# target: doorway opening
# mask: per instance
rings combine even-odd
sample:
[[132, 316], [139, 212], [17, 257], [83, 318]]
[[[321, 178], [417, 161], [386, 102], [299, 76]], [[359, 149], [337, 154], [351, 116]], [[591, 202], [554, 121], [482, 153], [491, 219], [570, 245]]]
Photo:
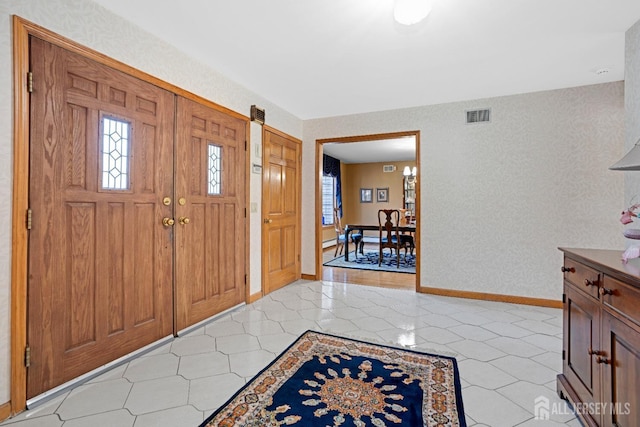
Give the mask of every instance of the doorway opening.
[[[320, 139], [316, 140], [316, 211], [315, 215], [316, 241], [316, 278], [321, 280], [417, 290], [420, 282], [419, 244], [420, 240], [420, 197], [419, 180], [420, 163], [419, 148], [420, 131], [415, 131]], [[415, 275], [383, 271], [371, 271], [343, 268], [323, 267], [324, 258], [333, 255], [336, 247], [332, 246], [331, 240], [336, 241], [337, 232], [332, 222], [328, 220], [329, 202], [323, 203], [323, 182], [329, 180], [323, 179], [323, 159], [326, 154], [340, 161], [342, 170], [347, 170], [339, 199], [343, 227], [351, 222], [378, 224], [377, 215], [379, 209], [406, 209], [407, 203], [411, 205], [410, 220], [416, 224], [414, 236], [416, 263]], [[413, 173], [411, 198], [407, 201], [405, 188], [407, 180], [403, 173], [407, 165]], [[377, 179], [359, 175], [359, 170], [372, 169], [379, 170]], [[353, 249], [354, 244], [350, 241], [344, 245], [344, 252]], [[363, 200], [360, 193], [364, 191], [365, 195]], [[367, 197], [370, 189], [371, 199]], [[379, 181], [384, 183], [377, 187]]]

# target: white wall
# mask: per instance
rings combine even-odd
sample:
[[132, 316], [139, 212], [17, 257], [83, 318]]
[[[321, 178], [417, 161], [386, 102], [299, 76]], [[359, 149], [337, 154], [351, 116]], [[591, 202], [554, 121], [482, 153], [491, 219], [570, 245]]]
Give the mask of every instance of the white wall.
[[[0, 214], [4, 218], [11, 218], [12, 158], [12, 60], [11, 15], [15, 14], [39, 25], [166, 81], [247, 116], [253, 103], [266, 109], [267, 124], [298, 138], [302, 137], [302, 121], [282, 109], [189, 57], [101, 7], [87, 0], [0, 0]], [[10, 400], [10, 372], [9, 352], [10, 348], [10, 285], [11, 225], [5, 220], [0, 227], [0, 405]], [[251, 174], [250, 202], [258, 203], [258, 212], [250, 215], [251, 244], [250, 249], [250, 267], [251, 293], [259, 292], [260, 288], [260, 250], [261, 246], [260, 225], [260, 185], [254, 182], [257, 175]], [[251, 124], [251, 145], [261, 144], [260, 126]], [[259, 163], [261, 159], [256, 159], [252, 149], [251, 163]]]
[[[619, 216], [623, 194], [623, 174], [607, 170], [623, 154], [624, 128], [623, 82], [375, 113], [304, 121], [303, 171], [303, 195], [303, 229], [311, 230], [314, 223], [314, 157], [316, 139], [399, 131], [420, 130], [421, 246], [421, 286], [533, 297], [560, 300], [562, 292], [561, 255], [557, 246], [574, 247], [623, 248]], [[465, 125], [465, 110], [490, 107], [493, 119], [490, 124]], [[303, 273], [315, 272], [313, 246], [311, 240], [303, 249]]]

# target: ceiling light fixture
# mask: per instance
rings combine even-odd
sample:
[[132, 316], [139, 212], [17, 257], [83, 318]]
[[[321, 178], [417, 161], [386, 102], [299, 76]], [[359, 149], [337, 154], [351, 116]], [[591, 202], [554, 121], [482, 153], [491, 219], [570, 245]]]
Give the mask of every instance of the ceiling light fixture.
[[405, 166], [403, 170], [403, 175], [407, 180], [410, 184], [414, 183], [416, 178], [417, 172], [417, 167], [415, 166], [412, 168], [408, 167], [410, 166]]
[[394, 19], [400, 24], [408, 26], [416, 24], [425, 19], [431, 11], [430, 1], [425, 0], [394, 0], [394, 10], [393, 8]]

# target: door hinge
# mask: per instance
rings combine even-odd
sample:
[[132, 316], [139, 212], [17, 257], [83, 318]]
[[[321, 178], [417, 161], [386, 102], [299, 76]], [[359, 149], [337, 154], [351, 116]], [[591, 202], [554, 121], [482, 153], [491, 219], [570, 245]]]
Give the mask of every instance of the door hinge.
[[247, 148], [248, 144], [246, 139], [244, 142], [244, 150], [247, 151]]
[[244, 211], [244, 216], [246, 219], [247, 215], [247, 209], [245, 206]]
[[27, 75], [27, 89], [29, 93], [32, 93], [33, 91], [33, 74], [32, 72], [28, 72]]
[[566, 302], [566, 294], [563, 293], [562, 299], [562, 303], [565, 304]]
[[247, 282], [247, 274], [245, 274], [244, 277], [244, 283], [246, 286]]
[[562, 360], [564, 361], [566, 358], [566, 354], [565, 350], [562, 350]]
[[31, 350], [29, 345], [27, 345], [25, 349], [25, 354], [24, 359], [25, 367], [30, 367]]
[[27, 230], [31, 230], [32, 226], [32, 211], [29, 207], [29, 209], [27, 209], [26, 218], [26, 228]]

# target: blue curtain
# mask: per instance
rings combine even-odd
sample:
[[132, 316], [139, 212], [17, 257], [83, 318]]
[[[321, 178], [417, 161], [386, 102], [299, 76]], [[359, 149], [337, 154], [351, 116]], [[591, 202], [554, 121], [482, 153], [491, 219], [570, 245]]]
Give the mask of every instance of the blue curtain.
[[342, 207], [341, 184], [341, 168], [340, 161], [328, 155], [323, 155], [323, 175], [332, 177], [336, 178], [336, 204], [339, 211], [340, 218], [342, 216]]

